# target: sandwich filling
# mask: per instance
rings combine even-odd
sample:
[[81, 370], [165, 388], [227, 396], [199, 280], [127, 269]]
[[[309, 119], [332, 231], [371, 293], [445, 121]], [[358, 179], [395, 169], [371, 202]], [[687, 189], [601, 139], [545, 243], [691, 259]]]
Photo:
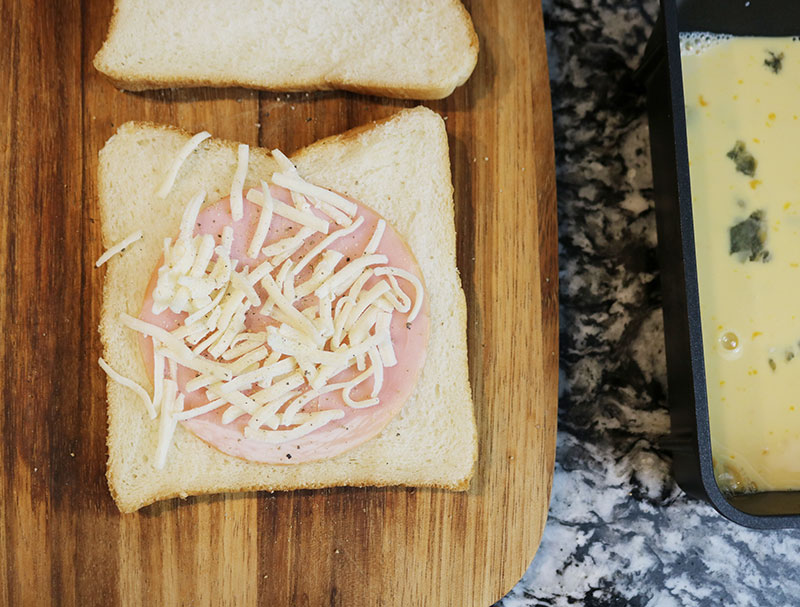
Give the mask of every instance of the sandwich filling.
[[163, 258], [151, 277], [139, 318], [123, 316], [122, 322], [140, 333], [140, 346], [154, 386], [151, 410], [159, 419], [159, 441], [155, 465], [163, 468], [177, 423], [223, 453], [256, 462], [292, 464], [334, 457], [376, 436], [397, 413], [412, 394], [423, 365], [429, 330], [429, 315], [421, 271], [410, 249], [390, 224], [365, 205], [304, 181], [286, 158], [276, 151], [282, 170], [258, 188], [244, 189], [244, 171], [236, 171], [230, 195], [201, 209], [205, 196], [201, 192], [187, 204], [178, 236], [165, 240]]

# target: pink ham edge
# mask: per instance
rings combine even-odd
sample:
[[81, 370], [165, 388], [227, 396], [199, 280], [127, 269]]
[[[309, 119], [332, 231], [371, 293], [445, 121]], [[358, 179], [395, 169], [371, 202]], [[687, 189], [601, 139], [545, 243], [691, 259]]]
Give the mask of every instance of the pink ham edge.
[[[254, 462], [276, 464], [293, 464], [331, 458], [352, 449], [377, 435], [401, 409], [412, 393], [424, 363], [429, 332], [429, 309], [426, 295], [419, 315], [412, 323], [407, 322], [408, 315], [394, 311], [390, 329], [398, 364], [384, 370], [384, 383], [379, 394], [380, 404], [366, 409], [352, 409], [343, 402], [339, 392], [325, 394], [318, 399], [320, 409], [340, 409], [346, 412], [344, 416], [297, 440], [277, 445], [245, 438], [242, 432], [251, 416], [245, 415], [227, 425], [221, 423], [222, 413], [227, 407], [181, 422], [185, 429], [224, 453]], [[196, 223], [195, 234], [213, 234], [218, 245], [224, 225], [232, 225], [235, 231], [231, 257], [239, 260], [239, 271], [246, 265], [252, 269], [266, 258], [262, 255], [257, 259], [247, 257], [246, 251], [258, 221], [259, 207], [244, 198], [244, 217], [234, 224], [230, 214], [230, 203], [227, 197], [202, 209]], [[335, 241], [330, 248], [352, 259], [360, 256], [373, 233], [380, 216], [368, 207], [358, 203], [358, 215], [364, 216], [364, 223], [354, 232]], [[424, 281], [416, 259], [400, 235], [387, 221], [386, 229], [377, 252], [388, 256], [388, 265], [405, 269]], [[139, 318], [169, 330], [174, 329], [187, 314], [176, 315], [168, 310], [158, 315], [152, 314], [152, 293], [156, 283], [159, 263], [152, 275]], [[193, 371], [179, 366], [178, 384], [185, 397], [185, 411], [207, 404], [203, 389], [187, 394], [185, 384], [196, 375]], [[301, 226], [274, 214], [265, 246], [297, 233]], [[255, 307], [247, 314], [246, 325], [248, 330], [257, 331], [275, 322], [261, 315]], [[151, 380], [153, 375], [152, 339], [140, 337], [140, 346]], [[291, 259], [297, 261], [326, 235], [317, 233], [308, 239], [304, 245]], [[289, 191], [274, 185], [269, 189], [272, 197], [293, 206]], [[365, 399], [372, 387], [371, 378], [352, 391], [352, 397], [357, 400]], [[312, 268], [305, 268], [296, 282], [300, 283], [310, 275]], [[413, 296], [413, 291], [404, 281], [400, 281], [405, 291]], [[327, 216], [312, 207], [313, 214], [327, 220]], [[341, 228], [331, 220], [329, 233]], [[365, 285], [365, 290], [379, 280], [373, 277]], [[347, 370], [331, 382], [349, 377]], [[265, 301], [265, 295], [260, 285], [255, 288]], [[308, 411], [316, 409], [315, 403]]]

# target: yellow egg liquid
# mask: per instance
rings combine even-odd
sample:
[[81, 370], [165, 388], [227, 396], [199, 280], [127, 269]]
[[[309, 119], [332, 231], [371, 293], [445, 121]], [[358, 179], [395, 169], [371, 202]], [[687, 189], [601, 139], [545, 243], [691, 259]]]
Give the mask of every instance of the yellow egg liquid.
[[715, 476], [722, 490], [734, 493], [800, 489], [800, 43], [790, 38], [729, 37], [715, 39], [707, 35], [682, 36], [682, 64], [702, 328]]

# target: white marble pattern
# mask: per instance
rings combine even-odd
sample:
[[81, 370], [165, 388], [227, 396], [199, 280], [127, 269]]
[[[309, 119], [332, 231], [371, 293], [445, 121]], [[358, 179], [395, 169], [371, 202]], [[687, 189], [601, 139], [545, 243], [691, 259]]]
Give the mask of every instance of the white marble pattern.
[[504, 607], [567, 606], [783, 606], [800, 605], [800, 530], [767, 532], [744, 529], [720, 517], [711, 507], [685, 496], [670, 477], [670, 457], [663, 444], [669, 433], [664, 352], [648, 136], [644, 92], [632, 77], [658, 13], [656, 0], [544, 0], [555, 127], [559, 220], [561, 323], [559, 430], [555, 473], [550, 514], [538, 554], [520, 583], [498, 605]]

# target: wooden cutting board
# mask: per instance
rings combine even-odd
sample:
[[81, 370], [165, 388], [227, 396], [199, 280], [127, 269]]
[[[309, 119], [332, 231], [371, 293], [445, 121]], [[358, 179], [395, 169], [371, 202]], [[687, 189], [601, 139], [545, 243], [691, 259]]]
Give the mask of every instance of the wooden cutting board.
[[425, 103], [447, 119], [455, 193], [459, 267], [467, 296], [470, 369], [480, 441], [480, 458], [475, 478], [468, 493], [406, 489], [339, 489], [272, 494], [254, 493], [173, 500], [120, 516], [105, 485], [105, 378], [95, 362], [102, 351], [97, 333], [104, 271], [92, 268], [102, 249], [96, 197], [97, 152], [119, 124], [134, 118], [163, 122], [254, 145], [277, 146], [286, 152], [416, 103], [339, 93], [277, 95], [243, 90], [204, 89], [133, 94], [118, 91], [90, 66], [103, 39], [112, 9], [111, 0], [0, 0], [0, 102], [0, 168], [0, 317], [4, 335], [0, 343], [1, 445], [0, 520], [0, 605], [206, 605], [487, 606], [516, 584], [536, 552], [546, 517], [554, 459], [557, 399], [557, 242], [552, 123], [541, 7], [535, 0], [473, 0], [468, 5], [482, 44], [477, 68], [468, 83], [442, 102]]

